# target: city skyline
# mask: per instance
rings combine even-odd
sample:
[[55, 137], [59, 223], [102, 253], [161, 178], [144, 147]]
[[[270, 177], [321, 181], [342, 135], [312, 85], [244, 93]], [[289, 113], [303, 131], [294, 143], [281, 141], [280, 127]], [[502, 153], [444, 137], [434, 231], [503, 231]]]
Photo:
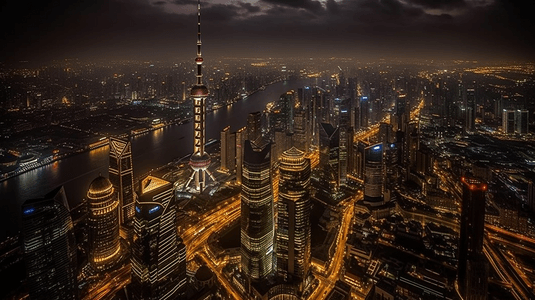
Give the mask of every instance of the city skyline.
[[[60, 0], [53, 3], [18, 6], [13, 2], [3, 4], [4, 41], [0, 54], [0, 281], [0, 299], [137, 300], [385, 300], [522, 300], [535, 298], [535, 61], [527, 7], [502, 0], [130, 0], [98, 0], [79, 4]], [[207, 40], [208, 55], [201, 51], [201, 3], [203, 16], [203, 39]], [[191, 58], [196, 40], [196, 57]], [[25, 21], [9, 23], [8, 18]]]
[[[351, 57], [363, 61], [384, 58], [406, 58], [477, 60], [531, 60], [535, 51], [533, 36], [529, 33], [534, 21], [528, 14], [529, 9], [523, 1], [475, 0], [430, 1], [420, 0], [401, 1], [397, 0], [380, 1], [366, 0], [343, 1], [327, 0], [280, 1], [276, 0], [232, 1], [211, 0], [204, 3], [204, 34], [209, 46], [205, 54], [207, 60], [218, 56], [251, 57]], [[0, 59], [7, 62], [20, 61], [42, 62], [66, 58], [168, 60], [191, 58], [192, 47], [188, 41], [194, 40], [195, 1], [102, 0], [89, 3], [59, 1], [53, 4], [37, 3], [29, 7], [13, 1], [3, 4], [2, 14], [4, 33]]]

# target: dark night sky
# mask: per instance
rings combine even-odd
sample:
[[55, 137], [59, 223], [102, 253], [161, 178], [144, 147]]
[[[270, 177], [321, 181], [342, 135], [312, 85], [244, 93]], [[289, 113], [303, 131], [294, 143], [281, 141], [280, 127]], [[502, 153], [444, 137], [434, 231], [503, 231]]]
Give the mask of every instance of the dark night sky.
[[[511, 59], [533, 60], [535, 51], [534, 23], [530, 1], [485, 0], [241, 0], [237, 1], [205, 0], [203, 4], [203, 49], [206, 57], [218, 55], [253, 57], [267, 56], [278, 57], [319, 57], [342, 56], [364, 59], [415, 57], [419, 58], [480, 60]], [[0, 59], [5, 61], [22, 60], [34, 61], [77, 57], [84, 58], [126, 58], [160, 60], [189, 58], [195, 56], [195, 0], [100, 0], [72, 1], [63, 0], [39, 1], [3, 0], [1, 12], [3, 42]]]

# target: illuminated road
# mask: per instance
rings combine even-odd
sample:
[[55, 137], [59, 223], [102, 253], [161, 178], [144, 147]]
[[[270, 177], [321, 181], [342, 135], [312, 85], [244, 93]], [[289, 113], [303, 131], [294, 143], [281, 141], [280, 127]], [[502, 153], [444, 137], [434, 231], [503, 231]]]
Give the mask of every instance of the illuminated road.
[[209, 237], [213, 234], [221, 231], [240, 217], [240, 200], [239, 195], [229, 199], [228, 203], [204, 214], [200, 218], [200, 222], [194, 226], [187, 229], [182, 236], [187, 249], [187, 261], [190, 261], [196, 254], [202, 259], [215, 275], [230, 296], [234, 299], [242, 299], [239, 293], [223, 274], [222, 269], [225, 264], [218, 261], [210, 255], [207, 243]]
[[339, 232], [336, 241], [336, 251], [329, 265], [326, 270], [321, 266], [315, 264], [317, 271], [316, 277], [319, 279], [319, 285], [309, 297], [309, 299], [323, 299], [330, 291], [334, 286], [334, 285], [337, 280], [344, 262], [345, 248], [347, 238], [351, 225], [354, 213], [354, 206], [355, 202], [363, 198], [362, 192], [360, 192], [354, 197], [343, 205], [345, 206]]
[[125, 287], [130, 281], [131, 266], [129, 262], [122, 267], [116, 270], [110, 272], [103, 277], [96, 285], [92, 287], [90, 292], [82, 298], [83, 300], [104, 299], [112, 299], [115, 293], [119, 290]]

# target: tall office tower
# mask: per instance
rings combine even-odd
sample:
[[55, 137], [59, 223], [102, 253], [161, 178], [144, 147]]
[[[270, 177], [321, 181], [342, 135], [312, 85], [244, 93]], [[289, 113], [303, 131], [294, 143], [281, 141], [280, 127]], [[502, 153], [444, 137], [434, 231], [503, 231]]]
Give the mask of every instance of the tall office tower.
[[236, 165], [236, 133], [230, 133], [230, 126], [228, 126], [222, 130], [221, 135], [221, 143], [220, 147], [221, 155], [220, 153], [221, 169], [229, 172], [234, 172]]
[[338, 119], [339, 137], [339, 176], [341, 185], [347, 183], [348, 162], [349, 141], [352, 137], [349, 132], [351, 127], [351, 99], [344, 99], [340, 101], [340, 106]]
[[22, 227], [23, 255], [27, 272], [27, 282], [30, 298], [47, 300], [54, 299], [60, 300], [67, 299], [77, 299], [76, 245], [69, 207], [63, 186], [55, 189], [40, 199], [27, 200], [22, 206]]
[[117, 198], [117, 193], [109, 180], [103, 176], [99, 176], [91, 182], [87, 193], [88, 217], [87, 223], [89, 228], [89, 262], [95, 271], [102, 271], [114, 267], [121, 257], [119, 237], [119, 202]]
[[384, 177], [383, 164], [383, 143], [368, 146], [365, 150], [364, 163], [364, 203], [373, 206], [383, 205], [383, 181]]
[[194, 180], [194, 188], [196, 192], [203, 192], [206, 186], [207, 177], [206, 177], [207, 173], [214, 182], [215, 179], [208, 169], [211, 162], [210, 155], [205, 150], [205, 133], [206, 99], [209, 94], [208, 89], [202, 82], [202, 68], [203, 60], [201, 50], [201, 25], [200, 0], [198, 0], [197, 11], [198, 20], [197, 25], [197, 56], [195, 60], [197, 66], [196, 85], [193, 86], [191, 90], [191, 96], [193, 97], [194, 115], [194, 120], [193, 124], [194, 128], [194, 149], [190, 159], [190, 165], [193, 171], [192, 175], [185, 186], [188, 186]]
[[408, 121], [407, 110], [406, 108], [407, 104], [406, 94], [399, 94], [397, 98], [396, 97], [395, 110], [395, 118], [393, 123], [394, 131], [399, 131], [397, 130], [405, 131], [404, 124]]
[[261, 112], [257, 111], [258, 112], [253, 112], [248, 114], [247, 121], [247, 135], [246, 139], [250, 140], [254, 142], [259, 142], [262, 136], [261, 117], [262, 117]]
[[277, 252], [276, 250], [278, 272], [284, 276], [287, 280], [293, 280], [301, 281], [306, 278], [309, 272], [311, 252], [311, 229], [310, 218], [311, 204], [309, 192], [311, 167], [309, 160], [305, 158], [304, 152], [293, 147], [284, 152], [281, 158], [280, 167], [279, 195], [277, 223]]
[[271, 159], [270, 155], [271, 145], [269, 144], [260, 147], [256, 147], [247, 139], [244, 145], [244, 152], [241, 197], [241, 267], [243, 271], [249, 279], [254, 281], [264, 278], [273, 271], [274, 255], [274, 208], [271, 178]]
[[119, 216], [120, 223], [123, 224], [130, 222], [133, 218], [134, 212], [134, 188], [133, 169], [131, 145], [130, 141], [126, 141], [112, 137], [110, 138], [109, 171], [109, 179], [112, 184], [115, 191], [118, 195], [119, 205], [120, 209]]
[[354, 128], [350, 127], [347, 132], [347, 174], [350, 174], [354, 175], [356, 166], [356, 152], [354, 140]]
[[527, 134], [529, 130], [529, 111], [527, 110], [517, 110], [515, 113], [515, 133], [520, 134]]
[[465, 130], [469, 131], [473, 131], [475, 128], [476, 106], [476, 95], [475, 88], [467, 88], [466, 91], [466, 97], [465, 118]]
[[236, 132], [236, 183], [241, 185], [242, 181], [243, 159], [244, 150], [244, 144], [246, 139], [246, 127], [243, 127]]
[[360, 123], [360, 127], [363, 128], [367, 128], [369, 124], [369, 104], [368, 97], [364, 96], [360, 99], [359, 105], [360, 119], [359, 117]]
[[340, 183], [339, 148], [340, 136], [338, 128], [334, 128], [331, 124], [327, 123], [320, 123], [320, 134], [319, 157], [319, 167], [323, 169], [328, 176], [327, 180], [334, 183], [335, 187], [339, 187]]
[[308, 152], [310, 147], [310, 138], [307, 121], [306, 114], [306, 109], [300, 108], [295, 111], [294, 133], [293, 140], [293, 146], [304, 152]]
[[485, 195], [487, 188], [486, 184], [476, 179], [463, 177], [461, 180], [463, 187], [463, 194], [461, 216], [458, 262], [458, 285], [460, 294], [464, 300], [483, 300], [487, 298], [488, 272], [488, 266], [483, 255], [484, 221], [485, 223]]
[[362, 180], [364, 179], [365, 169], [365, 150], [368, 146], [368, 144], [364, 142], [359, 140], [355, 146], [355, 173], [356, 177]]
[[140, 190], [135, 202], [134, 233], [131, 258], [132, 272], [131, 278], [133, 299], [177, 299], [180, 290], [185, 288], [179, 284], [186, 282], [180, 276], [180, 260], [178, 248], [179, 242], [177, 233], [176, 216], [176, 203], [173, 191], [173, 183], [152, 176], [148, 176], [140, 182]]
[[502, 127], [503, 133], [508, 134], [514, 134], [515, 128], [515, 111], [510, 109], [505, 109], [503, 110], [502, 119]]
[[280, 120], [283, 130], [287, 132], [293, 132], [294, 116], [295, 96], [293, 91], [288, 91], [280, 96], [279, 103], [281, 112], [280, 115]]

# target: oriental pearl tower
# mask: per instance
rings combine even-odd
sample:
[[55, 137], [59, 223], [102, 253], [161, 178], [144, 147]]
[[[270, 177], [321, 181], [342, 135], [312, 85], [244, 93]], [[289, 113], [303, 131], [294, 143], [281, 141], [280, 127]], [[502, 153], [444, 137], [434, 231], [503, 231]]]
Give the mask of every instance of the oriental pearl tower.
[[211, 162], [211, 159], [209, 154], [205, 152], [205, 133], [206, 99], [209, 93], [207, 88], [202, 82], [202, 68], [203, 60], [201, 52], [201, 27], [200, 0], [198, 0], [198, 15], [197, 52], [197, 56], [195, 60], [197, 68], [196, 83], [191, 90], [191, 95], [193, 99], [194, 115], [194, 149], [189, 162], [193, 172], [186, 185], [187, 188], [194, 179], [194, 187], [195, 191], [200, 193], [203, 192], [206, 186], [206, 175], [207, 173], [214, 182], [215, 179], [208, 169]]

